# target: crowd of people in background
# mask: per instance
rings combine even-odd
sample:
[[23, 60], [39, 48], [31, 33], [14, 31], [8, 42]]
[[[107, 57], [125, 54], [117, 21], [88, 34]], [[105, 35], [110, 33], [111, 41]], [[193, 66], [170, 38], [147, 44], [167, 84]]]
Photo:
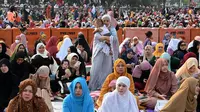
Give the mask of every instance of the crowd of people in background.
[[[120, 45], [118, 38], [117, 30], [120, 26], [143, 27], [198, 27], [200, 18], [198, 13], [191, 9], [183, 9], [177, 10], [170, 8], [158, 12], [153, 9], [149, 9], [144, 11], [126, 12], [119, 13], [118, 10], [106, 10], [102, 7], [84, 5], [82, 6], [72, 6], [64, 5], [64, 10], [52, 10], [52, 6], [48, 4], [44, 12], [37, 10], [36, 12], [30, 10], [28, 5], [24, 5], [21, 13], [13, 5], [8, 12], [2, 14], [2, 28], [20, 27], [21, 35], [16, 36], [14, 43], [10, 46], [3, 41], [0, 41], [0, 112], [54, 112], [52, 101], [59, 97], [63, 99], [63, 112], [92, 112], [96, 111], [101, 112], [139, 112], [139, 110], [145, 110], [152, 111], [157, 109], [161, 112], [200, 112], [200, 106], [199, 88], [200, 72], [199, 68], [200, 64], [200, 36], [196, 36], [192, 42], [186, 43], [184, 38], [174, 36], [174, 34], [166, 33], [162, 43], [153, 42], [153, 33], [149, 31], [145, 33], [146, 37], [144, 43], [139, 39], [142, 37], [126, 37]], [[46, 34], [42, 33], [39, 39], [35, 43], [33, 51], [28, 47], [26, 35], [27, 29], [35, 27], [50, 28], [54, 27], [63, 28], [90, 27], [95, 28], [92, 46], [86, 40], [86, 38], [82, 32], [78, 33], [76, 41], [72, 41], [69, 35], [65, 35], [61, 41], [58, 37], [52, 36], [48, 41]], [[162, 108], [157, 108], [159, 101], [166, 101]]]

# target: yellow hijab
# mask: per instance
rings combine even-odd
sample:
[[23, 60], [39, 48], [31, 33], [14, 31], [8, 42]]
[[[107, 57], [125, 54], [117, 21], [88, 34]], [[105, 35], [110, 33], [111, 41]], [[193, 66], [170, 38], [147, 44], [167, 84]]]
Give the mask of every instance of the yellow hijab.
[[177, 92], [172, 96], [168, 102], [160, 112], [194, 112], [196, 108], [197, 104], [197, 99], [193, 96], [197, 95], [195, 93], [196, 86], [198, 85], [198, 80], [192, 77], [188, 78], [181, 84], [181, 85]]
[[[183, 79], [190, 77], [196, 73], [200, 72], [200, 70], [198, 68], [198, 63], [197, 59], [192, 57], [193, 58], [190, 58], [184, 63], [185, 64], [180, 67], [182, 68], [179, 68], [175, 75], [176, 75], [177, 78], [181, 77]], [[193, 66], [197, 67], [196, 68], [195, 72], [192, 74], [190, 74], [188, 70]]]
[[[164, 45], [162, 43], [158, 43], [156, 46], [155, 50], [153, 54], [155, 57], [160, 57], [164, 52]], [[162, 51], [160, 52], [158, 51], [159, 47], [162, 47]]]
[[68, 35], [64, 35], [63, 38], [63, 40], [58, 43], [57, 46], [57, 47], [59, 51], [63, 43], [65, 38], [69, 38], [69, 36]]
[[125, 71], [123, 75], [121, 76], [128, 76], [127, 71], [127, 69], [125, 61], [122, 59], [117, 59], [114, 64], [114, 73], [115, 77], [119, 78], [120, 76], [117, 72], [116, 67], [117, 69], [117, 65], [120, 63], [123, 63]]

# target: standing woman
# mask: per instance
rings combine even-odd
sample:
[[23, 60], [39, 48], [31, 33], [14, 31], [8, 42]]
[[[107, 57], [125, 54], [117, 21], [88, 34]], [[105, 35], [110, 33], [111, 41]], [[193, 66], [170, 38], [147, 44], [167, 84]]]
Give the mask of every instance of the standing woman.
[[18, 89], [19, 81], [17, 77], [13, 74], [12, 74], [9, 60], [4, 58], [5, 59], [0, 60], [0, 91], [1, 89], [0, 96], [0, 112], [3, 112], [4, 108], [6, 108], [10, 100], [17, 95]]
[[146, 38], [144, 42], [144, 48], [148, 45], [152, 45], [152, 42], [151, 41], [153, 33], [150, 31], [149, 30], [146, 34], [145, 32]]
[[116, 84], [116, 88], [113, 92], [106, 94], [103, 100], [102, 106], [99, 108], [98, 112], [124, 112], [122, 111], [127, 112], [139, 112], [138, 105], [135, 97], [129, 90], [130, 86], [130, 82], [129, 78], [126, 77], [126, 76], [122, 76], [118, 78]]
[[[160, 112], [196, 112], [197, 102], [197, 97], [199, 93], [199, 84], [198, 80], [192, 77], [188, 78], [181, 84], [181, 85], [177, 92], [172, 96], [168, 102]], [[181, 108], [176, 108], [179, 107]]]
[[31, 75], [30, 78], [31, 79], [35, 82], [37, 86], [37, 90], [36, 95], [40, 97], [44, 98], [45, 102], [47, 105], [50, 111], [51, 112], [53, 112], [53, 107], [51, 101], [52, 94], [51, 93], [50, 83], [49, 72], [50, 72], [48, 67], [46, 66], [41, 66], [34, 75]]
[[23, 27], [19, 30], [21, 31], [20, 38], [21, 38], [21, 42], [25, 47], [28, 53], [28, 51], [27, 38], [26, 39], [27, 28], [25, 27]]
[[144, 91], [145, 89], [145, 93], [146, 91], [149, 97], [150, 97], [146, 103], [148, 105], [146, 105], [147, 107], [152, 109], [154, 108], [156, 104], [158, 99], [165, 100], [165, 99], [169, 99], [177, 90], [177, 80], [173, 72], [169, 71], [168, 68], [168, 64], [167, 60], [161, 58], [157, 60], [154, 67], [153, 68], [148, 79]]
[[11, 100], [6, 110], [6, 112], [50, 112], [47, 105], [45, 103], [43, 98], [37, 96], [36, 94], [37, 90], [37, 86], [35, 82], [34, 81], [30, 79], [25, 79], [27, 80], [22, 81], [19, 86], [19, 93], [16, 97]]
[[62, 112], [94, 112], [94, 104], [92, 99], [90, 95], [90, 91], [89, 90], [85, 79], [80, 77], [73, 80], [73, 81], [70, 85], [69, 87], [70, 93], [64, 100], [63, 103], [63, 108]]

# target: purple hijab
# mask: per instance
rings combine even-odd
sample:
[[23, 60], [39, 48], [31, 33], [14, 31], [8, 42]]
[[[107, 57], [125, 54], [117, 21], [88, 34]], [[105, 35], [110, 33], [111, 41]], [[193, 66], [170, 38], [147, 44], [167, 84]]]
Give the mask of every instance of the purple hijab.
[[151, 70], [152, 68], [151, 64], [147, 61], [146, 60], [144, 61], [139, 65], [135, 65], [137, 66], [133, 69], [132, 76], [136, 78], [140, 78], [142, 74], [142, 71], [147, 70]]

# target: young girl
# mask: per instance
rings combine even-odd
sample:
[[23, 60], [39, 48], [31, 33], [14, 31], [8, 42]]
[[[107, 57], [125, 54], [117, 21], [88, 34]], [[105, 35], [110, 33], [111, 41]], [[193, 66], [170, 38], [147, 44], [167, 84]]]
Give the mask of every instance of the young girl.
[[88, 55], [83, 46], [85, 46], [79, 43], [77, 47], [80, 51], [80, 54], [81, 56], [84, 60], [86, 63], [88, 60]]

